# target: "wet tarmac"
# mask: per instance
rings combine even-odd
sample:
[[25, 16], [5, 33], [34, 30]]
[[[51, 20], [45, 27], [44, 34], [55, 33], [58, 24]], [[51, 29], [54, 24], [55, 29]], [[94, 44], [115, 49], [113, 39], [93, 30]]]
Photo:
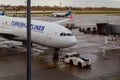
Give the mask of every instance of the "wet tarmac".
[[[119, 80], [120, 78], [120, 47], [118, 44], [117, 46], [113, 44], [111, 45], [106, 45], [105, 42], [104, 36], [88, 34], [79, 33], [78, 29], [76, 29], [72, 30], [73, 33], [76, 37], [78, 41], [78, 45], [77, 43], [75, 46], [68, 48], [61, 49], [59, 53], [61, 54], [58, 54], [62, 56], [69, 52], [80, 52], [81, 56], [87, 57], [88, 58], [92, 60], [92, 66], [89, 68], [79, 68], [75, 66], [73, 66], [69, 64], [65, 64], [64, 62], [58, 61], [57, 62], [52, 60], [52, 57], [53, 49], [45, 47], [39, 46], [41, 45], [34, 44], [32, 48], [32, 80]], [[21, 46], [21, 42], [11, 41], [1, 38], [0, 39], [0, 80], [26, 80], [26, 47]]]
[[[75, 23], [76, 26], [86, 27], [90, 26], [88, 27], [96, 26], [96, 23], [105, 23], [116, 24], [120, 24], [120, 16], [117, 16], [113, 14], [107, 14], [109, 15], [105, 14], [86, 14], [88, 15], [84, 14], [80, 14], [76, 15], [77, 14], [72, 14], [73, 16], [72, 20], [71, 20], [67, 22], [64, 23]], [[53, 22], [57, 20], [61, 20], [65, 18], [57, 18], [53, 17], [55, 18], [51, 17], [44, 16], [42, 17], [34, 17], [31, 19], [40, 20]]]

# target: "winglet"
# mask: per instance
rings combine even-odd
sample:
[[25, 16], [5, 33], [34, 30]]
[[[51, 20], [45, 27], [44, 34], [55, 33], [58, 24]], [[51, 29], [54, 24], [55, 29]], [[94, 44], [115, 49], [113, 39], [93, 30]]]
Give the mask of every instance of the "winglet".
[[73, 14], [69, 15], [70, 20], [72, 20], [73, 16], [71, 15]]

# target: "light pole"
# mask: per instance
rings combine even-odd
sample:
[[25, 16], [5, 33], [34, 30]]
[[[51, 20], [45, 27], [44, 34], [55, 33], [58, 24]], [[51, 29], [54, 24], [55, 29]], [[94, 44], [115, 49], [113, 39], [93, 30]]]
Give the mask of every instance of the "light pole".
[[27, 80], [31, 80], [31, 0], [27, 0]]
[[60, 7], [61, 9], [62, 2], [60, 2]]
[[27, 14], [26, 10], [27, 12], [27, 1], [25, 1], [25, 18]]

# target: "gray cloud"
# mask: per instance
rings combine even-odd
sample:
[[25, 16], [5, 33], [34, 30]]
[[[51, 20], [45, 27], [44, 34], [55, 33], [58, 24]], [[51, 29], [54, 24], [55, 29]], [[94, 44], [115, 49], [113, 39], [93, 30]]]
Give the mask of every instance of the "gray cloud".
[[[46, 5], [50, 6], [54, 6], [55, 5], [60, 6], [60, 1], [62, 4], [62, 6], [66, 6], [81, 7], [116, 7], [120, 8], [120, 0], [30, 0], [32, 1], [32, 5], [37, 5], [48, 6]], [[18, 5], [25, 5], [25, 0], [1, 0], [0, 3], [3, 4]]]

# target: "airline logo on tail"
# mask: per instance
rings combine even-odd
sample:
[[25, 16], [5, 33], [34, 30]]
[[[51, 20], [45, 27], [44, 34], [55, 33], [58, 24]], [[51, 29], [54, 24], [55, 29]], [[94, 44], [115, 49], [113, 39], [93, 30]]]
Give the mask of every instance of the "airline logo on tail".
[[69, 14], [70, 16], [72, 12], [71, 11], [71, 10], [70, 10], [66, 12], [65, 17], [69, 16]]

